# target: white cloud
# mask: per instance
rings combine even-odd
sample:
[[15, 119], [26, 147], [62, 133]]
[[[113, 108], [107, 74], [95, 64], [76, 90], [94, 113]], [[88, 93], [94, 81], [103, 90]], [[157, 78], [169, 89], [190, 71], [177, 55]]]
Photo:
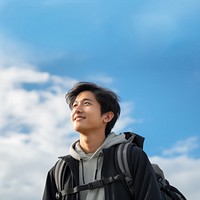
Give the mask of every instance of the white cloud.
[[191, 152], [199, 148], [198, 141], [198, 137], [192, 137], [188, 138], [184, 139], [186, 140], [177, 141], [170, 149], [166, 149], [162, 152], [164, 156], [154, 156], [150, 158], [151, 162], [153, 163], [157, 163], [163, 170], [165, 174], [165, 177], [170, 183], [171, 184], [176, 187], [185, 195], [188, 200], [191, 199], [198, 199], [199, 197], [199, 189], [198, 189], [200, 182], [200, 175], [199, 171], [200, 167], [200, 159], [198, 158], [193, 158], [189, 156]]
[[[0, 153], [1, 161], [0, 166], [1, 170], [0, 175], [0, 196], [7, 200], [16, 199], [30, 199], [37, 199], [42, 193], [46, 172], [55, 161], [59, 155], [66, 154], [68, 146], [76, 136], [72, 134], [72, 131], [70, 123], [68, 119], [69, 115], [69, 109], [65, 102], [64, 95], [69, 88], [76, 80], [68, 78], [62, 78], [57, 76], [53, 76], [46, 72], [41, 72], [37, 70], [29, 68], [12, 67], [6, 68], [0, 67], [0, 78], [1, 82], [0, 87], [0, 131]], [[26, 89], [26, 83], [38, 85], [38, 89]], [[47, 84], [43, 88], [41, 84]]]
[[174, 145], [172, 148], [164, 150], [163, 153], [163, 155], [167, 156], [171, 156], [179, 154], [179, 155], [182, 154], [187, 154], [191, 152], [199, 147], [198, 142], [198, 138], [196, 137], [190, 137], [185, 140], [179, 141], [175, 144]]

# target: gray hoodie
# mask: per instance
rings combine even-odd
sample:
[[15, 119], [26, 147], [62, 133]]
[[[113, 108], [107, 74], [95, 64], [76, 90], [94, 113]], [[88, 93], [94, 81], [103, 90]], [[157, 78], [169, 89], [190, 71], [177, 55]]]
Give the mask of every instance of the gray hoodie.
[[[103, 163], [103, 158], [102, 149], [104, 149], [112, 146], [116, 144], [122, 143], [127, 141], [124, 134], [118, 135], [113, 132], [106, 137], [106, 139], [102, 145], [93, 153], [86, 154], [82, 149], [80, 146], [79, 140], [73, 143], [70, 148], [70, 155], [77, 160], [79, 160], [79, 183], [80, 185], [85, 184], [92, 182], [96, 180], [100, 180], [101, 178], [101, 170]], [[98, 188], [93, 190], [82, 191], [80, 194], [80, 200], [97, 200], [97, 199], [101, 200], [105, 199], [104, 196], [104, 189], [102, 188]]]

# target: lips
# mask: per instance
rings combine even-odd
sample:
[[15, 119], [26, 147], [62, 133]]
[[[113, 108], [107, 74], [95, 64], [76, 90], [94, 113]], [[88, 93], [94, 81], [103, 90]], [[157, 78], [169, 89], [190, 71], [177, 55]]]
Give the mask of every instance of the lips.
[[86, 118], [87, 117], [81, 116], [76, 116], [72, 119], [75, 121], [78, 121]]

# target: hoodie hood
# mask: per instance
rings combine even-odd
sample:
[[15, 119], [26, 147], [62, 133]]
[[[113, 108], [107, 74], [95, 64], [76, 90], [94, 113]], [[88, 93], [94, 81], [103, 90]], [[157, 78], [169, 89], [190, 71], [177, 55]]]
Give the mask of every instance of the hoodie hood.
[[85, 160], [83, 161], [89, 160], [93, 158], [96, 158], [101, 154], [102, 150], [103, 149], [108, 148], [114, 145], [126, 142], [127, 141], [124, 134], [122, 134], [118, 135], [113, 132], [111, 132], [106, 138], [102, 145], [93, 153], [86, 154], [82, 149], [80, 146], [80, 141], [78, 140], [71, 145], [70, 147], [70, 151], [69, 153], [74, 159], [79, 160]]

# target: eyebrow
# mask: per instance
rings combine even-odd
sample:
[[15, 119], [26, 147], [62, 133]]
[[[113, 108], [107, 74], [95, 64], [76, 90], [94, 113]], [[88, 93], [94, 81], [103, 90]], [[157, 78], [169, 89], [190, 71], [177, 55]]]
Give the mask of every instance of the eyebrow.
[[87, 101], [93, 102], [95, 100], [88, 98], [84, 98], [80, 100], [81, 101], [75, 100], [70, 106], [71, 110], [72, 108], [75, 103]]
[[93, 100], [89, 98], [83, 98], [85, 99], [81, 99], [80, 101], [75, 100], [74, 103], [76, 102], [80, 102], [83, 101], [81, 102], [86, 101], [91, 101], [92, 103]]

